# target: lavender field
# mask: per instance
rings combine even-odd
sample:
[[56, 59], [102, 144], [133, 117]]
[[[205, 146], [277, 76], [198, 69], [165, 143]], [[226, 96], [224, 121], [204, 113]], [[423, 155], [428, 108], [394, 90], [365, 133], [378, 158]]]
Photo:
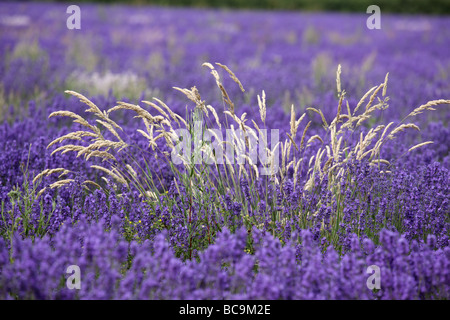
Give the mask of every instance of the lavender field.
[[319, 13], [143, 7], [83, 4], [81, 8], [81, 29], [67, 29], [67, 4], [1, 3], [0, 8], [0, 299], [297, 299], [450, 299], [450, 205], [449, 201], [450, 131], [450, 17], [382, 14], [381, 30], [366, 28], [367, 13]]

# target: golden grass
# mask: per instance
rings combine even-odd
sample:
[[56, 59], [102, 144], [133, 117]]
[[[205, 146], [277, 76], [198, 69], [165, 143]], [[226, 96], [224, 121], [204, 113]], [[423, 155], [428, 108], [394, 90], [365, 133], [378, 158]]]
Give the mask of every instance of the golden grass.
[[[219, 74], [213, 65], [207, 62], [202, 65], [209, 69], [221, 93], [223, 102], [229, 107], [223, 113], [233, 121], [226, 125], [233, 133], [233, 141], [224, 141], [210, 128], [204, 128], [214, 136], [220, 149], [230, 144], [236, 152], [236, 156], [247, 161], [248, 166], [241, 162], [237, 163], [223, 152], [227, 163], [232, 165], [224, 166], [226, 175], [233, 180], [235, 175], [258, 178], [260, 173], [250, 153], [256, 146], [252, 143], [262, 143], [268, 162], [264, 164], [265, 169], [269, 170], [272, 181], [282, 184], [290, 167], [294, 168], [294, 186], [298, 180], [298, 176], [302, 171], [304, 151], [316, 141], [322, 143], [315, 155], [310, 158], [307, 167], [308, 175], [304, 190], [312, 190], [316, 176], [322, 178], [328, 173], [330, 183], [335, 183], [342, 174], [342, 165], [354, 156], [357, 160], [368, 159], [373, 166], [383, 164], [390, 167], [392, 163], [380, 158], [380, 151], [385, 141], [394, 139], [397, 134], [407, 129], [421, 130], [413, 123], [402, 123], [406, 118], [420, 114], [442, 104], [450, 104], [450, 100], [433, 100], [416, 108], [395, 127], [393, 122], [372, 128], [365, 134], [361, 132], [357, 145], [350, 145], [344, 138], [346, 131], [353, 131], [371, 118], [375, 110], [381, 110], [388, 107], [386, 93], [389, 73], [385, 77], [384, 82], [366, 92], [352, 111], [341, 85], [341, 65], [336, 70], [336, 87], [339, 98], [335, 118], [328, 124], [322, 111], [313, 107], [305, 109], [320, 115], [324, 129], [324, 135], [315, 134], [307, 138], [307, 133], [312, 124], [312, 120], [305, 125], [298, 145], [296, 136], [301, 123], [306, 116], [306, 112], [297, 118], [294, 105], [291, 105], [288, 139], [283, 142], [279, 142], [270, 149], [260, 127], [252, 120], [251, 125], [247, 125], [246, 112], [239, 117], [235, 114], [235, 106], [223, 85]], [[155, 117], [139, 105], [118, 101], [117, 105], [105, 111], [100, 110], [95, 104], [84, 96], [74, 91], [66, 91], [88, 106], [85, 112], [93, 114], [96, 118], [95, 125], [90, 123], [82, 116], [69, 111], [57, 111], [50, 114], [49, 118], [57, 116], [69, 117], [86, 128], [86, 131], [75, 131], [57, 138], [48, 144], [48, 148], [70, 140], [83, 141], [88, 146], [65, 144], [55, 149], [52, 153], [73, 151], [87, 160], [93, 157], [98, 157], [110, 164], [111, 168], [95, 165], [91, 167], [103, 172], [118, 182], [128, 186], [131, 181], [147, 177], [127, 163], [121, 170], [114, 154], [130, 147], [121, 137], [122, 128], [109, 116], [116, 110], [130, 110], [136, 114], [135, 118], [141, 119], [144, 127], [135, 129], [146, 139], [153, 150], [158, 147], [157, 140], [162, 138], [170, 149], [178, 138], [174, 127], [191, 130], [193, 124], [177, 114], [161, 100], [153, 98], [155, 102], [141, 101], [159, 113]], [[195, 85], [189, 89], [174, 87], [194, 103], [197, 120], [208, 118], [220, 128], [223, 128], [215, 108], [203, 101]], [[267, 111], [265, 91], [256, 96], [261, 120], [265, 126]], [[61, 168], [45, 170], [35, 177], [34, 182], [47, 175], [55, 173], [68, 174], [68, 170]], [[236, 76], [227, 66], [217, 63], [215, 64], [226, 71], [244, 93], [244, 87]], [[201, 144], [201, 150], [208, 154], [216, 166], [219, 162], [210, 145]], [[181, 158], [185, 166], [193, 171], [196, 176], [200, 175], [193, 165], [191, 159]], [[115, 140], [108, 140], [101, 134], [101, 125], [111, 133]], [[281, 167], [275, 171], [276, 157], [281, 150]], [[49, 187], [59, 187], [69, 183], [70, 178], [53, 184]], [[409, 152], [433, 142], [427, 141], [411, 147]], [[235, 126], [243, 131], [243, 138], [236, 134]], [[362, 113], [357, 113], [367, 99], [369, 99]], [[331, 138], [329, 144], [323, 137], [327, 135]], [[347, 113], [343, 114], [344, 99]], [[377, 98], [379, 103], [374, 103]]]

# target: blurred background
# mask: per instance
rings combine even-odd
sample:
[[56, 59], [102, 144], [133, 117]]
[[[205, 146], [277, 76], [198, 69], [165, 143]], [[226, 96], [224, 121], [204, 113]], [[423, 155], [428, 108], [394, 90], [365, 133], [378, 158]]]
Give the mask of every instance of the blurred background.
[[[437, 97], [447, 97], [450, 93], [450, 46], [450, 0], [348, 0], [344, 1], [330, 0], [169, 0], [23, 1], [0, 1], [0, 120], [7, 119], [12, 122], [18, 116], [22, 117], [30, 100], [42, 106], [54, 101], [56, 96], [64, 102], [64, 90], [71, 89], [91, 97], [104, 97], [106, 106], [122, 98], [138, 101], [156, 97], [183, 109], [184, 101], [173, 91], [172, 86], [189, 88], [195, 85], [202, 93], [203, 99], [220, 99], [208, 71], [201, 67], [203, 62], [219, 62], [231, 67], [247, 90], [243, 95], [238, 87], [230, 85], [229, 92], [241, 106], [241, 110], [252, 109], [256, 103], [256, 95], [265, 90], [269, 104], [282, 107], [288, 114], [292, 103], [301, 110], [309, 106], [316, 106], [333, 113], [336, 101], [335, 86], [336, 69], [339, 63], [342, 67], [342, 81], [350, 103], [356, 103], [367, 90], [381, 82], [389, 71], [389, 90], [391, 101], [396, 107], [384, 112], [384, 117], [395, 118], [417, 105]], [[70, 15], [65, 11], [69, 5], [79, 5], [81, 9], [81, 30], [70, 30], [65, 24]], [[366, 12], [369, 5], [378, 5], [381, 10], [381, 30], [370, 30], [365, 23], [371, 14]]]
[[[369, 5], [377, 5], [381, 8], [382, 12], [420, 14], [450, 14], [450, 0], [358, 0], [262, 0], [166, 0], [132, 0], [128, 1], [122, 0], [76, 0], [72, 4], [87, 2], [110, 3], [122, 3], [138, 5], [184, 6], [207, 7], [232, 8], [255, 9], [301, 10], [306, 11], [328, 11], [351, 12], [361, 12], [366, 10]], [[47, 2], [64, 2], [68, 3], [68, 1], [47, 0]]]

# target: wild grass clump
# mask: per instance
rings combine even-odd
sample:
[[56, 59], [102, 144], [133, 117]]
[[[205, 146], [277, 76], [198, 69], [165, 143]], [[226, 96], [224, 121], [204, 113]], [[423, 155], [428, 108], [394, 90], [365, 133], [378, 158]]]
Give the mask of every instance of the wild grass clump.
[[[381, 226], [396, 225], [395, 220], [402, 216], [401, 210], [389, 218], [376, 218], [379, 207], [365, 208], [355, 207], [356, 211], [348, 216], [349, 201], [355, 194], [362, 200], [378, 198], [371, 187], [354, 175], [357, 168], [392, 182], [395, 163], [401, 159], [383, 159], [383, 146], [404, 130], [420, 130], [419, 126], [406, 121], [439, 105], [450, 104], [450, 100], [433, 100], [415, 109], [399, 122], [392, 122], [371, 127], [366, 126], [377, 111], [389, 108], [387, 95], [388, 73], [383, 82], [367, 91], [355, 106], [350, 105], [341, 86], [341, 66], [336, 73], [337, 107], [335, 117], [329, 122], [320, 109], [311, 107], [297, 118], [295, 106], [291, 107], [289, 129], [285, 136], [275, 140], [268, 139], [265, 119], [270, 109], [266, 104], [265, 92], [257, 96], [259, 119], [245, 113], [241, 114], [229, 95], [216, 68], [221, 67], [244, 93], [244, 87], [235, 74], [225, 65], [204, 63], [213, 76], [223, 103], [223, 112], [203, 100], [197, 88], [173, 88], [184, 94], [195, 106], [184, 116], [177, 114], [161, 100], [143, 101], [144, 106], [118, 101], [117, 105], [107, 110], [102, 110], [86, 97], [74, 91], [65, 91], [89, 107], [85, 112], [94, 115], [95, 123], [85, 116], [68, 111], [53, 111], [48, 118], [59, 116], [71, 118], [84, 128], [56, 138], [47, 147], [58, 146], [51, 154], [73, 152], [87, 160], [94, 157], [102, 161], [101, 165], [91, 165], [118, 186], [139, 192], [142, 201], [148, 204], [151, 212], [167, 212], [160, 222], [162, 228], [170, 229], [175, 220], [186, 228], [188, 242], [183, 250], [186, 258], [192, 258], [195, 235], [205, 235], [206, 246], [212, 243], [215, 234], [225, 226], [233, 230], [243, 225], [250, 231], [253, 226], [267, 230], [281, 239], [289, 238], [290, 230], [296, 225], [301, 228], [318, 228], [319, 236], [338, 247], [341, 230], [349, 232], [347, 223], [353, 221], [350, 229], [358, 234], [362, 233], [376, 240], [376, 232]], [[146, 140], [147, 147], [132, 142], [128, 134], [111, 116], [119, 110], [131, 111], [142, 125], [135, 131]], [[305, 124], [307, 115], [319, 114], [323, 133], [309, 134], [314, 118]], [[433, 141], [425, 141], [410, 147], [408, 153], [424, 147]], [[42, 172], [37, 178], [55, 172], [67, 173], [67, 169], [59, 168]], [[73, 181], [66, 179], [52, 184], [50, 188], [59, 188]], [[161, 163], [170, 169], [170, 174], [161, 172]], [[378, 226], [365, 229], [366, 220]], [[254, 151], [258, 146], [262, 151], [255, 160]], [[222, 132], [233, 137], [224, 139]], [[91, 182], [101, 188], [101, 182]]]

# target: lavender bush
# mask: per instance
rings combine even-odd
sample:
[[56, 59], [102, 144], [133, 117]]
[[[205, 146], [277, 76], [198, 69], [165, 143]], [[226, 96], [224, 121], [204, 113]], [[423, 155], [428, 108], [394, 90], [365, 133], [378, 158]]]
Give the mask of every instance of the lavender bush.
[[[2, 4], [0, 53], [1, 148], [0, 159], [0, 298], [5, 299], [448, 299], [450, 294], [448, 109], [450, 90], [448, 83], [449, 60], [447, 50], [449, 18], [385, 16], [382, 31], [365, 30], [365, 16], [352, 15], [217, 11], [207, 10], [84, 6], [81, 31], [65, 29], [64, 5]], [[232, 125], [246, 134], [230, 142], [246, 161], [220, 164], [217, 151], [205, 139], [206, 133], [225, 134]], [[193, 138], [190, 144], [194, 151], [176, 164], [170, 154], [179, 140], [178, 129], [185, 129]], [[250, 156], [263, 129], [268, 129], [266, 163], [252, 162]], [[81, 290], [67, 288], [67, 266], [81, 267]], [[369, 289], [367, 267], [376, 265], [381, 272], [381, 289]], [[211, 163], [193, 161], [197, 155], [209, 154]], [[270, 140], [270, 129], [279, 129], [279, 143]], [[211, 136], [212, 141], [224, 146], [223, 138]]]

